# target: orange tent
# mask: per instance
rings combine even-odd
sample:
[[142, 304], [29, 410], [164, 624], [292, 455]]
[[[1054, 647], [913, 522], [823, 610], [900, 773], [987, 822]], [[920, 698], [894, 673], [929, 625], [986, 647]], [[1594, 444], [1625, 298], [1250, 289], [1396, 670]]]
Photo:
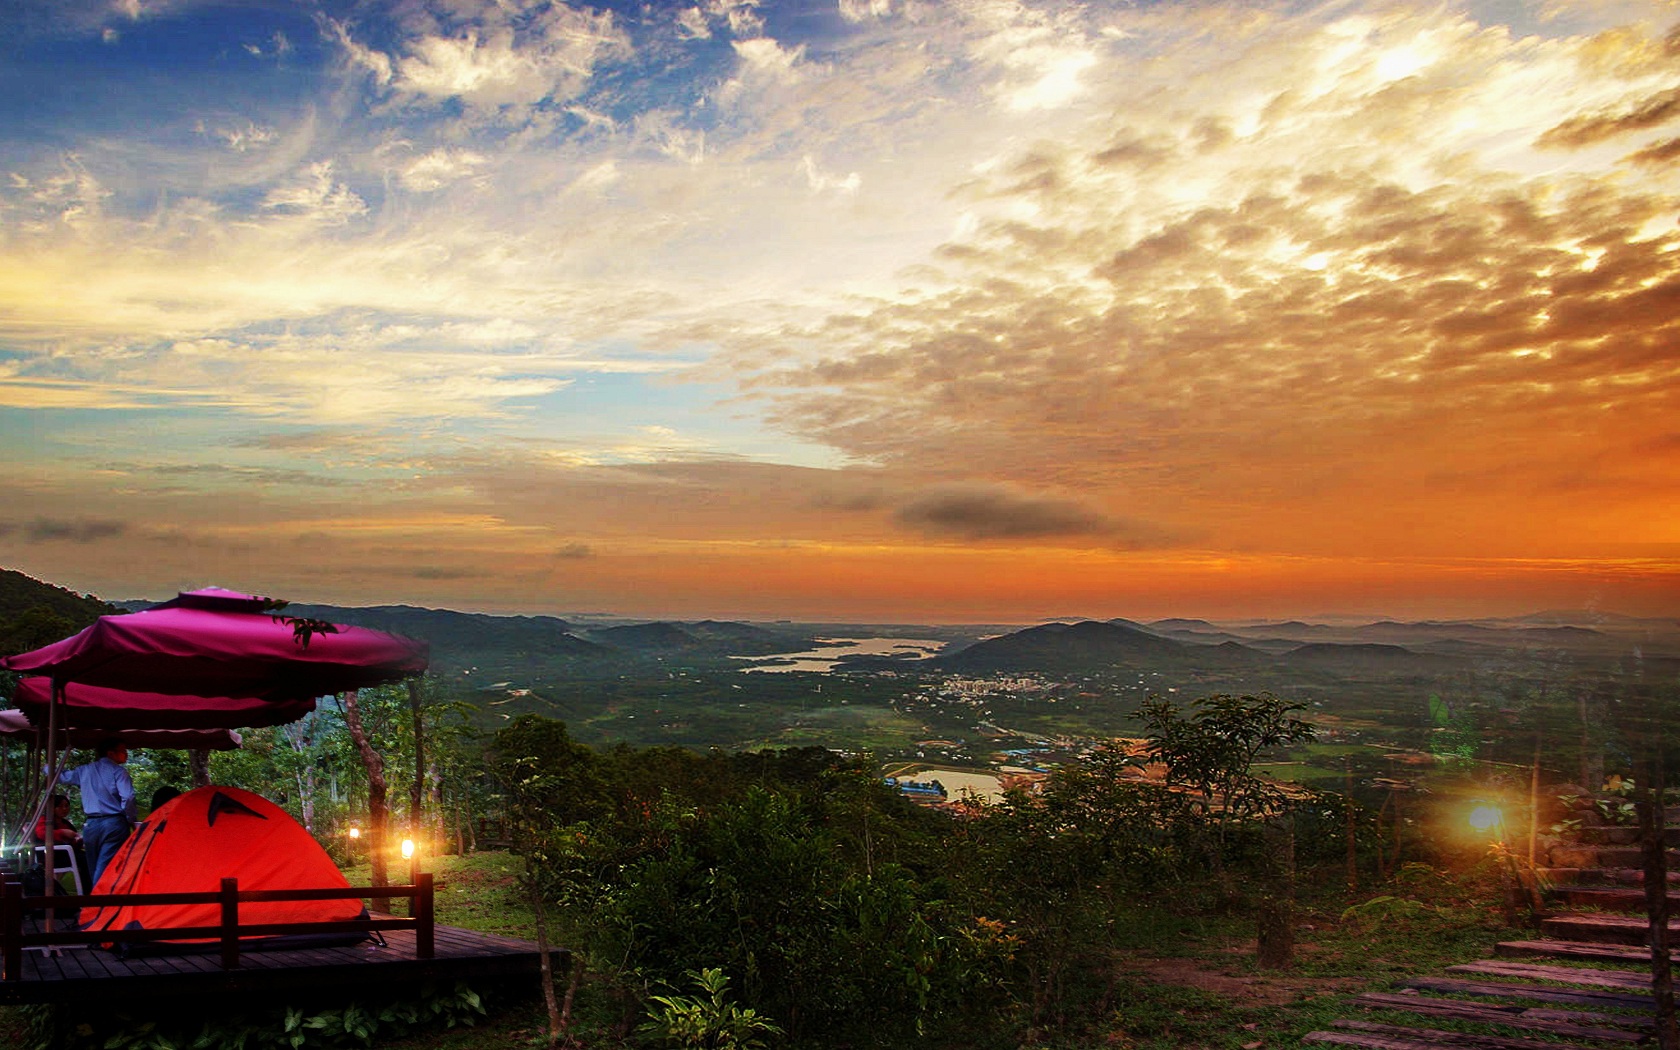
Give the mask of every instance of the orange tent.
[[[97, 894], [217, 891], [224, 877], [236, 877], [241, 890], [318, 889], [345, 888], [350, 884], [314, 838], [286, 812], [263, 797], [239, 788], [212, 785], [188, 791], [155, 810], [113, 857], [92, 892]], [[217, 903], [198, 904], [86, 907], [79, 919], [83, 930], [112, 930], [216, 925], [221, 915]], [[239, 906], [240, 924], [346, 921], [367, 916], [361, 899], [313, 901], [248, 902]], [[368, 935], [360, 933], [242, 939], [245, 948], [264, 943], [274, 946], [362, 940]], [[162, 943], [178, 949], [191, 941], [129, 944], [134, 951]]]

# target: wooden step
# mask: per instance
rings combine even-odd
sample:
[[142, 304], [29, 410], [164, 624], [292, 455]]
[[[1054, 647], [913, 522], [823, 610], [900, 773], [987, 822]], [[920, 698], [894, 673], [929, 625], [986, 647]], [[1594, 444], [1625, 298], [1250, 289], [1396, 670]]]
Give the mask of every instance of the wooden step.
[[[1649, 924], [1645, 917], [1628, 915], [1564, 913], [1550, 916], [1542, 920], [1541, 927], [1542, 933], [1549, 938], [1605, 944], [1642, 945], [1647, 943]], [[1680, 935], [1680, 920], [1670, 920], [1671, 935]]]
[[[1421, 1039], [1431, 1046], [1480, 1047], [1490, 1050], [1559, 1050], [1559, 1044], [1554, 1041], [1530, 1039], [1510, 1036], [1414, 1028], [1353, 1019], [1339, 1019], [1331, 1022], [1331, 1029], [1404, 1039]], [[1637, 1034], [1607, 1029], [1603, 1030], [1583, 1029], [1590, 1032], [1602, 1031], [1611, 1038], [1602, 1041], [1625, 1042], [1630, 1034], [1635, 1041], [1641, 1037]], [[1593, 1039], [1597, 1036], [1587, 1035], [1575, 1038]]]
[[[1598, 867], [1643, 869], [1643, 860], [1642, 851], [1636, 846], [1600, 846], [1594, 850]], [[1666, 851], [1668, 870], [1673, 871], [1680, 870], [1680, 851], [1670, 849]]]
[[[1580, 828], [1577, 834], [1579, 841], [1586, 844], [1637, 845], [1639, 840], [1639, 828], [1622, 825], [1600, 825]], [[1668, 847], [1680, 847], [1680, 827], [1672, 826], [1665, 827], [1664, 840]]]
[[1630, 1043], [1644, 1040], [1652, 1024], [1649, 1019], [1575, 1011], [1545, 1011], [1513, 1005], [1442, 999], [1417, 994], [1365, 993], [1354, 998], [1353, 1004], [1366, 1009], [1407, 1011], [1418, 1015], [1505, 1026], [1544, 1033], [1559, 1037]]
[[[1601, 885], [1642, 886], [1644, 881], [1643, 871], [1639, 868], [1577, 867], [1543, 867], [1535, 869], [1544, 885], [1553, 887]], [[1680, 884], [1680, 870], [1669, 870], [1667, 874], [1667, 881], [1671, 884]]]
[[1481, 974], [1574, 984], [1592, 987], [1640, 991], [1648, 991], [1652, 985], [1650, 973], [1631, 970], [1611, 970], [1524, 963], [1493, 959], [1476, 961], [1447, 967], [1448, 972]]
[[1651, 959], [1648, 947], [1548, 939], [1500, 942], [1494, 950], [1498, 956], [1509, 958], [1545, 958], [1605, 962], [1622, 962], [1647, 965]]
[[[1553, 891], [1553, 895], [1571, 907], [1587, 907], [1624, 912], [1645, 913], [1647, 903], [1643, 887], [1635, 888], [1571, 886]], [[1680, 916], [1680, 893], [1670, 890], [1667, 895], [1672, 914]]]
[[1518, 998], [1599, 1009], [1628, 1009], [1646, 1011], [1654, 1010], [1652, 995], [1623, 992], [1567, 989], [1521, 981], [1497, 982], [1477, 982], [1451, 978], [1419, 977], [1404, 981], [1402, 986], [1421, 990], [1486, 998]]

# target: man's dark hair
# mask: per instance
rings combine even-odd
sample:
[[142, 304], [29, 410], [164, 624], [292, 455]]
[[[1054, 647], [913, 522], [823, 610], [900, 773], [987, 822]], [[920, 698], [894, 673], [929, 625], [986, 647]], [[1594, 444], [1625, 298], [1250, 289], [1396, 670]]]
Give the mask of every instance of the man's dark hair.
[[105, 757], [111, 752], [124, 746], [123, 742], [118, 738], [112, 737], [100, 741], [96, 748], [96, 755], [101, 758]]

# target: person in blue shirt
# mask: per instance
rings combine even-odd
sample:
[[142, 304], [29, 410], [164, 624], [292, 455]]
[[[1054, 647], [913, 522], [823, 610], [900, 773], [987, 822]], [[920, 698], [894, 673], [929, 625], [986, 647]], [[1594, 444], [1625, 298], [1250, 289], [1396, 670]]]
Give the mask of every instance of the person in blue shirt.
[[127, 747], [117, 740], [111, 738], [98, 745], [96, 761], [61, 772], [59, 781], [80, 788], [83, 809], [86, 816], [82, 831], [85, 848], [89, 856], [93, 883], [97, 884], [104, 869], [127, 837], [137, 818], [137, 807], [132, 779], [124, 766], [128, 759]]

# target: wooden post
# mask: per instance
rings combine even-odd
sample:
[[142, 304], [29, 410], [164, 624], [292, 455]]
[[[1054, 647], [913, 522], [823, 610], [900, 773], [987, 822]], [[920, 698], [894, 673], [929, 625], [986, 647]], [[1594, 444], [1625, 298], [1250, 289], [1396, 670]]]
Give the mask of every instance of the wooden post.
[[7, 877], [0, 889], [0, 955], [3, 955], [4, 981], [17, 981], [22, 979], [22, 883]]
[[229, 877], [221, 879], [220, 902], [221, 950], [222, 968], [227, 969], [238, 968], [240, 964], [238, 926], [238, 879]]
[[416, 896], [413, 901], [416, 921], [416, 959], [431, 959], [434, 955], [434, 890], [432, 873], [419, 873], [416, 877]]
[[1657, 1046], [1662, 1050], [1680, 1050], [1680, 1030], [1677, 1025], [1670, 945], [1666, 844], [1666, 816], [1663, 798], [1665, 772], [1660, 742], [1652, 759], [1638, 774], [1641, 796], [1636, 803], [1642, 850], [1644, 889], [1647, 907], [1653, 997], [1656, 1010], [1654, 1025]]

